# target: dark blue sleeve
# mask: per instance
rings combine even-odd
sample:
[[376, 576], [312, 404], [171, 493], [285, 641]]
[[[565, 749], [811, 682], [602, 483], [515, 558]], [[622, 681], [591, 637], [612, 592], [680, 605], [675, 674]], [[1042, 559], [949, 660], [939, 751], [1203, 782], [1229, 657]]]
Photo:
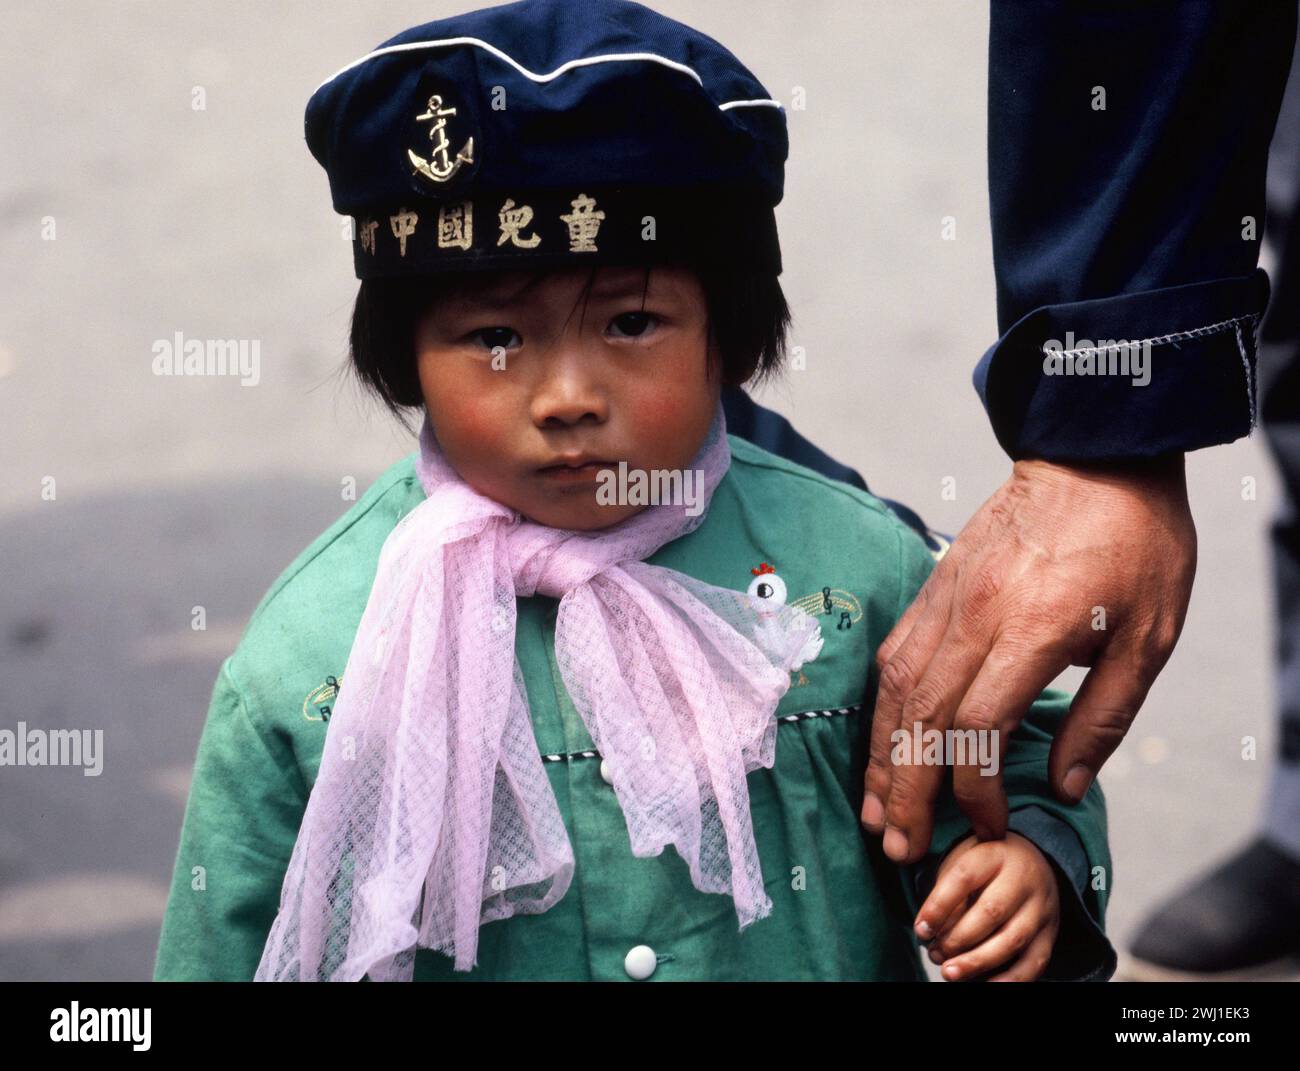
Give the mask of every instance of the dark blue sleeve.
[[1268, 279], [1256, 266], [1264, 221], [1267, 152], [1295, 44], [1295, 1], [1225, 2], [1218, 0], [992, 0], [989, 47], [989, 179], [1000, 339], [982, 356], [973, 378], [1001, 446], [1012, 456], [1067, 461], [1135, 459], [1227, 442], [1248, 433], [1255, 420], [1255, 330], [1268, 298]]

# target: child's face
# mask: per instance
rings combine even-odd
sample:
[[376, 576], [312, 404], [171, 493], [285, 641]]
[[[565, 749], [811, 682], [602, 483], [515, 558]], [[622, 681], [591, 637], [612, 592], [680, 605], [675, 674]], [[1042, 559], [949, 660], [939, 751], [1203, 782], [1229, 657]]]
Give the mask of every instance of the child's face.
[[685, 268], [655, 267], [646, 279], [646, 269], [604, 266], [596, 273], [585, 312], [578, 298], [590, 275], [590, 267], [536, 275], [512, 272], [491, 276], [438, 305], [416, 325], [416, 349], [422, 393], [442, 451], [461, 477], [479, 492], [547, 526], [584, 530], [611, 526], [645, 507], [597, 502], [598, 474], [625, 461], [629, 470], [685, 469], [703, 444], [719, 397], [721, 376], [710, 372], [705, 294], [695, 274]]

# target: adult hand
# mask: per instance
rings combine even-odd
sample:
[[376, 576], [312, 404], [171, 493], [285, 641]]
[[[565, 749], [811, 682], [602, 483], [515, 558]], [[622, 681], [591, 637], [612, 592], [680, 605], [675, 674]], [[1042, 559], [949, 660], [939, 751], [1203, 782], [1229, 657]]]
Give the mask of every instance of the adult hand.
[[[1122, 466], [1064, 465], [1038, 460], [1016, 461], [1011, 476], [970, 520], [878, 650], [879, 681], [861, 821], [872, 833], [884, 832], [883, 850], [896, 862], [915, 862], [925, 854], [931, 840], [934, 801], [944, 781], [944, 766], [891, 764], [892, 734], [923, 722], [921, 729], [996, 730], [1004, 754], [1008, 739], [1040, 692], [1069, 664], [1091, 667], [1052, 746], [1048, 772], [1054, 791], [1064, 802], [1076, 803], [1124, 736], [1153, 682], [1174, 649], [1187, 611], [1196, 564], [1196, 536], [1187, 498], [1182, 454]], [[1008, 807], [1001, 777], [984, 777], [976, 765], [953, 766], [953, 792], [979, 838], [1005, 836]]]

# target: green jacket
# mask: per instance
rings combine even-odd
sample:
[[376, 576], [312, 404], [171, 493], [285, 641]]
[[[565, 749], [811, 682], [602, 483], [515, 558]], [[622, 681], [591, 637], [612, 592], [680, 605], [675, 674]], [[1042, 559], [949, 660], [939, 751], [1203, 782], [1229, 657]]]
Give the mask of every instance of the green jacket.
[[[720, 586], [747, 589], [760, 562], [773, 566], [788, 595], [821, 621], [824, 646], [797, 674], [779, 706], [775, 767], [748, 775], [754, 828], [772, 913], [740, 934], [731, 897], [698, 892], [674, 850], [645, 860], [633, 857], [623, 817], [583, 722], [567, 696], [553, 655], [557, 600], [541, 596], [519, 599], [516, 650], [525, 677], [535, 732], [575, 854], [575, 873], [566, 896], [546, 913], [493, 922], [481, 928], [476, 969], [455, 973], [447, 957], [423, 949], [416, 956], [415, 979], [480, 980], [517, 979], [626, 980], [625, 956], [636, 945], [653, 949], [654, 979], [924, 979], [910, 921], [940, 856], [970, 831], [948, 791], [940, 797], [931, 857], [902, 872], [860, 828], [859, 815], [874, 688], [873, 654], [934, 565], [923, 542], [876, 499], [730, 436], [733, 460], [701, 527], [647, 559]], [[374, 577], [381, 546], [397, 520], [425, 499], [411, 453], [384, 473], [354, 506], [300, 554], [260, 601], [236, 650], [221, 666], [198, 751], [155, 968], [156, 979], [251, 979], [277, 909], [282, 882], [320, 759], [330, 711]], [[1115, 955], [1100, 929], [1111, 877], [1104, 800], [1096, 786], [1077, 807], [1058, 804], [1046, 785], [1046, 758], [1052, 732], [1069, 704], [1063, 693], [1045, 693], [1012, 740], [1003, 768], [1015, 828], [1038, 843], [1064, 877], [1062, 929], [1051, 970], [1060, 977], [1109, 976]]]

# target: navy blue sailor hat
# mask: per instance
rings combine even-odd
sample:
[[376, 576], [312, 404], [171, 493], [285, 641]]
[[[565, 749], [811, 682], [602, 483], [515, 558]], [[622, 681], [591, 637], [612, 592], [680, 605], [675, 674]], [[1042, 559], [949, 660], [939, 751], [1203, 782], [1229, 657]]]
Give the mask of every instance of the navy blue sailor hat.
[[774, 206], [781, 201], [788, 143], [785, 110], [735, 56], [716, 40], [631, 0], [522, 0], [430, 22], [397, 35], [328, 78], [309, 99], [304, 120], [308, 147], [327, 173], [335, 212], [355, 218], [354, 263], [359, 279], [429, 272], [571, 265], [582, 262], [638, 263], [684, 259], [781, 272]]

